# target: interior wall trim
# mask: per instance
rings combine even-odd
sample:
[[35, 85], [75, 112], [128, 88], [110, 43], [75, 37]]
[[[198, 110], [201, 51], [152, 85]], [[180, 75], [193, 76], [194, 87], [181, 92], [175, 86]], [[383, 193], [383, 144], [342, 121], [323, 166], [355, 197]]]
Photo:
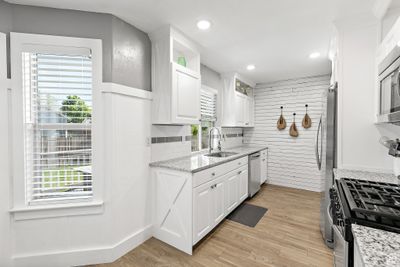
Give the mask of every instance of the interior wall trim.
[[152, 92], [147, 91], [145, 90], [127, 86], [116, 83], [106, 82], [103, 85], [102, 93], [106, 93], [117, 94], [132, 97], [138, 98], [146, 100], [152, 100]]
[[75, 250], [53, 251], [46, 253], [41, 253], [25, 255], [17, 255], [13, 256], [13, 266], [17, 267], [30, 266], [40, 266], [44, 267], [49, 266], [50, 267], [78, 266], [91, 264], [110, 263], [116, 260], [131, 250], [135, 248], [147, 240], [152, 237], [152, 225], [149, 225], [135, 232], [113, 245], [109, 246], [104, 246]]

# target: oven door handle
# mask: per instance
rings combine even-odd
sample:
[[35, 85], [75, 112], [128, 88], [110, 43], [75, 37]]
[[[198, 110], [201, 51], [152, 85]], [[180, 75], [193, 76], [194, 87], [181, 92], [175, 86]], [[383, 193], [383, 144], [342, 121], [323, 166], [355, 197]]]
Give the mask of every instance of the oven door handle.
[[331, 225], [333, 226], [333, 220], [331, 214], [331, 205], [330, 203], [327, 207], [327, 210], [326, 211], [328, 215], [328, 219]]

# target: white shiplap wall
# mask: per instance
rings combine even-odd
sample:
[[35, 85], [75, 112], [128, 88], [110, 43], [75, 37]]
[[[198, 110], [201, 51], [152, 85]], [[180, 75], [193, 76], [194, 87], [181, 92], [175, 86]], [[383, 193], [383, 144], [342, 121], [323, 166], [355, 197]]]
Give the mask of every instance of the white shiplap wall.
[[[255, 127], [251, 129], [245, 129], [244, 134], [244, 143], [265, 144], [269, 147], [268, 170], [268, 181], [272, 184], [303, 189], [320, 192], [322, 187], [322, 176], [316, 164], [314, 145], [318, 122], [321, 115], [326, 106], [326, 95], [329, 84], [329, 76], [318, 76], [258, 85], [255, 91]], [[275, 127], [280, 114], [280, 106], [284, 106], [283, 113], [287, 123], [286, 129], [280, 131]], [[305, 104], [309, 104], [308, 113], [312, 120], [312, 127], [308, 129], [304, 129], [301, 124], [303, 118], [305, 114]], [[293, 119], [292, 113], [296, 112], [296, 124], [300, 135], [295, 139], [289, 135], [289, 129]]]

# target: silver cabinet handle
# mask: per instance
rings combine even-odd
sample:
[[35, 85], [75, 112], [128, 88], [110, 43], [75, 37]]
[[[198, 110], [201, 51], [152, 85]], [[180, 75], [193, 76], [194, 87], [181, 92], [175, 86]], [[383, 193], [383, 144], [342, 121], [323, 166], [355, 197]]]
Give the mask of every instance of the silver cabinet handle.
[[[321, 170], [322, 151], [322, 140], [319, 140], [319, 136], [320, 132], [322, 129], [322, 115], [321, 115], [318, 126], [317, 131], [315, 142], [315, 153], [317, 165], [319, 170]], [[321, 145], [321, 155], [319, 153], [319, 145]], [[321, 157], [321, 160], [320, 158]]]

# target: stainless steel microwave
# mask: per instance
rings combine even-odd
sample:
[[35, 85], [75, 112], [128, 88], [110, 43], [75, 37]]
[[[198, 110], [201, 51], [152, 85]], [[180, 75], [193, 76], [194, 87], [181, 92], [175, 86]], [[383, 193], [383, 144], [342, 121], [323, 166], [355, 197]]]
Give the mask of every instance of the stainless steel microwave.
[[379, 111], [378, 122], [388, 122], [392, 123], [396, 122], [400, 122], [400, 47], [396, 46], [382, 62], [380, 63], [378, 68], [379, 72], [380, 100], [380, 107]]

